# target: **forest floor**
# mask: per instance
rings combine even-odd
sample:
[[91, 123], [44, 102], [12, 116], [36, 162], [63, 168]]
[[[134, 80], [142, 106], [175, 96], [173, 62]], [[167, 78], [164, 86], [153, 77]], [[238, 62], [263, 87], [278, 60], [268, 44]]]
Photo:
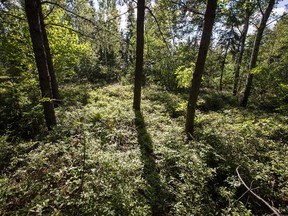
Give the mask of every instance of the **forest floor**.
[[184, 132], [186, 101], [185, 96], [170, 93], [156, 86], [151, 86], [143, 88], [142, 113], [132, 111], [133, 87], [114, 84], [98, 88], [92, 85], [67, 85], [62, 92], [65, 99], [65, 105], [57, 108], [58, 126], [49, 134], [42, 132], [33, 140], [25, 141], [20, 139], [16, 142], [9, 143], [6, 136], [0, 137], [0, 155], [2, 171], [0, 178], [0, 215], [138, 215], [271, 215], [271, 210], [263, 203], [248, 192], [241, 182], [236, 172], [237, 167], [242, 178], [251, 189], [284, 215], [288, 215], [288, 116], [278, 112], [268, 112], [253, 106], [245, 109], [237, 107], [237, 100], [229, 96], [208, 90], [202, 91], [196, 116], [196, 130], [192, 141], [187, 141]]

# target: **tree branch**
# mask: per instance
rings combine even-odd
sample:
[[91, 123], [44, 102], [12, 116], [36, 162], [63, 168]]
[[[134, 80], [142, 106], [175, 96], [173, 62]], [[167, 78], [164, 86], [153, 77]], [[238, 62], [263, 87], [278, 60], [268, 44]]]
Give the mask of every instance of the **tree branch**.
[[137, 8], [138, 7], [134, 7], [127, 10], [127, 11], [123, 13], [113, 17], [107, 20], [106, 22], [110, 22], [115, 19], [124, 15], [133, 10]]
[[257, 0], [257, 5], [259, 9], [261, 14], [262, 14], [263, 17], [264, 13], [262, 9], [261, 4], [259, 0]]
[[244, 185], [247, 190], [251, 193], [258, 199], [264, 203], [275, 215], [280, 216], [280, 213], [274, 208], [266, 201], [251, 190], [246, 184], [241, 177], [239, 173], [239, 171], [238, 171], [240, 166], [239, 165], [236, 169], [236, 170], [238, 177], [243, 185]]
[[242, 37], [243, 34], [243, 30], [240, 29], [238, 25], [236, 27]]
[[55, 2], [47, 1], [42, 1], [41, 4], [51, 4], [56, 6], [67, 12], [72, 14], [73, 15], [86, 21], [94, 25], [96, 25], [95, 22], [85, 17], [75, 13], [75, 12], [69, 10], [63, 6]]
[[46, 26], [54, 26], [67, 29], [68, 30], [78, 34], [85, 37], [95, 40], [96, 38], [90, 35], [88, 35], [80, 31], [74, 29], [67, 26], [61, 25], [62, 24], [52, 23], [47, 23]]
[[173, 3], [180, 6], [181, 7], [186, 11], [190, 12], [194, 14], [204, 16], [204, 13], [198, 11], [193, 9], [193, 8], [187, 6], [187, 4], [186, 4], [182, 1], [176, 2], [178, 1], [172, 1], [172, 3]]
[[[56, 6], [69, 13], [70, 13], [75, 16], [93, 25], [93, 27], [100, 31], [101, 30], [108, 31], [110, 33], [108, 30], [98, 26], [97, 25], [93, 20], [89, 19], [86, 17], [80, 15], [70, 10], [69, 10], [63, 6], [57, 3], [49, 1], [42, 1], [41, 4], [51, 4]], [[104, 22], [104, 24], [105, 24], [112, 21], [113, 20], [123, 15], [124, 15], [132, 10], [134, 10], [136, 7], [128, 9], [126, 12], [125, 12], [114, 17]], [[81, 33], [78, 31], [74, 29], [72, 30], [70, 27], [70, 30], [76, 32], [80, 34], [82, 34], [80, 35], [87, 37], [87, 35], [85, 36], [85, 34]]]
[[156, 23], [158, 29], [165, 44], [170, 54], [171, 54], [169, 47], [169, 44], [168, 44], [162, 31], [161, 30], [160, 25], [156, 17], [153, 13], [151, 9], [149, 7], [145, 6], [145, 7], [149, 12], [154, 19]]
[[50, 10], [45, 16], [44, 14], [44, 19], [46, 19], [53, 11], [55, 7], [55, 5], [53, 5], [53, 6]]
[[249, 23], [251, 24], [258, 30], [259, 27], [257, 26], [258, 25], [253, 22], [251, 20]]
[[268, 26], [274, 22], [279, 20], [284, 17], [287, 16], [287, 13], [284, 13], [284, 14], [276, 18], [269, 22], [266, 26]]
[[[99, 40], [103, 42], [104, 41], [105, 41], [103, 37], [97, 32], [98, 34], [96, 35], [100, 38], [96, 38], [94, 35], [90, 35], [80, 31], [72, 28], [70, 27], [55, 23], [48, 23], [44, 26], [54, 26], [66, 29], [70, 31], [78, 34], [82, 36], [90, 39], [95, 40], [97, 39], [99, 42]], [[114, 37], [121, 42], [121, 39], [120, 39], [116, 37], [114, 36], [116, 35], [112, 35], [110, 36]], [[111, 32], [105, 29], [105, 31], [109, 32], [110, 34]]]
[[15, 15], [11, 14], [10, 13], [6, 11], [1, 11], [3, 12], [7, 15], [15, 18], [23, 21], [26, 21], [25, 18]]

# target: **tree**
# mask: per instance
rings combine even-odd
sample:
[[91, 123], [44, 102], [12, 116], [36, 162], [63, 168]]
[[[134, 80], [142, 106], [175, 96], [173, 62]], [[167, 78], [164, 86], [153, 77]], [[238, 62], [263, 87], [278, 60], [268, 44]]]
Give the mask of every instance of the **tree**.
[[119, 30], [120, 24], [119, 14], [117, 8], [117, 0], [102, 0], [98, 1], [99, 5], [99, 10], [98, 8], [97, 15], [98, 19], [97, 21], [99, 29], [98, 36], [100, 37], [98, 40], [98, 50], [97, 52], [99, 56], [98, 69], [100, 72], [101, 77], [99, 78], [104, 78], [105, 80], [116, 81], [114, 80], [120, 81], [121, 77], [121, 69], [124, 64], [122, 60], [121, 51], [122, 51], [121, 47], [124, 42], [121, 34]]
[[43, 39], [44, 46], [47, 60], [47, 64], [51, 81], [51, 85], [53, 98], [55, 102], [54, 101], [54, 106], [57, 106], [62, 103], [60, 103], [60, 96], [58, 86], [58, 84], [54, 68], [53, 64], [52, 57], [49, 44], [48, 38], [45, 26], [43, 12], [42, 13], [42, 8], [40, 5], [39, 12], [40, 22], [42, 35]]
[[189, 99], [188, 101], [187, 112], [185, 130], [188, 136], [193, 135], [194, 129], [194, 121], [197, 101], [200, 89], [200, 86], [203, 73], [207, 54], [211, 38], [212, 32], [213, 27], [216, 14], [217, 2], [217, 0], [208, 0], [205, 14], [204, 19], [204, 25], [202, 33], [200, 45], [197, 60], [195, 66], [195, 70], [193, 74], [192, 83], [190, 90]]
[[224, 40], [224, 42], [220, 41], [223, 43], [221, 43], [222, 47], [224, 44], [224, 52], [221, 62], [220, 77], [219, 86], [219, 90], [222, 91], [223, 89], [223, 78], [225, 66], [228, 53], [230, 46], [232, 42], [231, 43], [232, 39], [233, 31], [233, 26], [232, 26], [230, 31], [225, 34], [223, 38]]
[[288, 36], [287, 38], [288, 22], [287, 15], [282, 16], [273, 29], [266, 29], [265, 34], [262, 40], [261, 44], [262, 44], [258, 59], [261, 63], [253, 71], [254, 75], [253, 86], [253, 92], [257, 99], [257, 102], [266, 108], [272, 109], [283, 110], [287, 110], [288, 106]]
[[40, 86], [41, 91], [42, 95], [42, 101], [44, 109], [44, 113], [46, 124], [49, 131], [56, 125], [56, 118], [52, 99], [53, 97], [51, 87], [51, 78], [50, 78], [48, 65], [44, 42], [43, 35], [41, 27], [41, 21], [40, 17], [41, 5], [40, 0], [25, 0], [25, 9], [29, 27], [29, 30], [31, 38], [37, 67], [38, 71]]
[[265, 30], [266, 24], [270, 15], [275, 4], [275, 0], [269, 0], [268, 6], [267, 7], [264, 13], [262, 13], [262, 17], [254, 42], [251, 56], [250, 61], [249, 68], [249, 72], [246, 83], [244, 94], [240, 104], [241, 107], [246, 107], [248, 102], [248, 100], [251, 90], [253, 78], [254, 75], [252, 71], [256, 66], [258, 56], [259, 52], [260, 45], [262, 38], [264, 30]]
[[136, 50], [136, 66], [135, 71], [134, 90], [134, 94], [133, 109], [137, 111], [140, 111], [141, 99], [141, 83], [143, 71], [143, 65], [144, 39], [144, 26], [145, 6], [145, 0], [138, 0], [137, 5], [137, 29]]
[[249, 23], [250, 17], [252, 13], [252, 9], [249, 7], [248, 2], [246, 2], [245, 7], [245, 12], [244, 25], [242, 33], [240, 37], [240, 49], [238, 54], [237, 55], [235, 67], [234, 74], [234, 81], [233, 92], [233, 96], [235, 96], [237, 95], [239, 82], [240, 68], [242, 61], [243, 55], [245, 48], [245, 44], [248, 31], [249, 27]]
[[128, 8], [128, 13], [126, 23], [127, 21], [126, 31], [123, 36], [124, 36], [123, 39], [125, 43], [124, 54], [123, 52], [123, 57], [125, 64], [125, 68], [126, 74], [130, 67], [132, 68], [133, 67], [134, 69], [133, 62], [134, 64], [135, 52], [134, 48], [135, 46], [135, 31], [136, 33], [135, 25], [136, 21], [134, 13], [134, 7], [135, 9], [134, 3], [133, 1], [129, 1], [127, 6]]

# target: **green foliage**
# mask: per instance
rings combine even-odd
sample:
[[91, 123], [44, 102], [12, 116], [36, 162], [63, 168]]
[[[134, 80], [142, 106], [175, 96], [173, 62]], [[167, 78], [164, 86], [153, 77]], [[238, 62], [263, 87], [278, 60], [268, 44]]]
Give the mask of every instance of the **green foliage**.
[[[287, 203], [288, 190], [287, 185], [287, 141], [288, 137], [287, 116], [284, 112], [262, 112], [261, 108], [270, 108], [265, 111], [287, 111], [287, 18], [282, 18], [273, 30], [269, 30], [260, 51], [259, 66], [252, 71], [255, 77], [253, 93], [254, 102], [250, 110], [235, 109], [237, 98], [233, 98], [225, 90], [220, 93], [213, 88], [218, 88], [222, 51], [217, 44], [210, 47], [203, 78], [202, 88], [196, 114], [196, 129], [193, 141], [188, 142], [183, 131], [185, 113], [187, 106], [187, 96], [183, 93], [190, 85], [199, 46], [199, 31], [203, 23], [202, 18], [169, 1], [160, 0], [155, 3], [147, 3], [157, 19], [147, 12], [146, 19], [144, 70], [143, 84], [148, 84], [142, 91], [142, 113], [134, 113], [132, 109], [133, 87], [116, 84], [104, 86], [103, 82], [118, 81], [129, 83], [133, 80], [135, 53], [135, 32], [134, 3], [129, 3], [128, 30], [119, 30], [120, 21], [117, 1], [100, 0], [94, 9], [90, 0], [58, 2], [74, 13], [67, 13], [58, 7], [42, 4], [56, 73], [65, 105], [56, 109], [58, 126], [48, 133], [43, 128], [43, 114], [41, 100], [35, 63], [22, 5], [19, 1], [1, 1], [0, 28], [0, 171], [0, 215], [7, 215], [176, 215], [267, 215], [271, 212], [243, 187], [235, 172], [239, 165], [241, 175], [247, 184], [253, 186], [253, 191], [275, 206], [284, 215], [288, 214]], [[220, 10], [227, 15], [227, 23], [233, 22], [240, 30], [245, 8], [254, 5], [225, 1], [220, 2]], [[237, 44], [232, 44], [227, 56], [223, 80], [224, 89], [231, 89], [233, 81], [234, 61], [237, 53]], [[248, 40], [241, 71], [244, 72], [249, 62], [254, 35]], [[202, 13], [205, 8], [205, 1], [190, 2], [186, 5]], [[182, 95], [172, 93], [166, 90], [182, 91]], [[76, 18], [75, 14], [85, 17], [91, 21]], [[244, 82], [245, 77], [242, 73], [240, 80]], [[233, 40], [238, 38], [236, 33]], [[237, 18], [234, 12], [239, 13]]]
[[[0, 194], [1, 214], [55, 214], [72, 215], [76, 214], [119, 215], [150, 215], [154, 212], [168, 213], [172, 215], [226, 215], [249, 215], [270, 214], [269, 210], [259, 207], [260, 203], [244, 189], [234, 171], [239, 164], [241, 174], [248, 185], [253, 181], [254, 191], [276, 207], [285, 215], [288, 210], [285, 204], [287, 193], [286, 181], [288, 174], [286, 170], [287, 158], [285, 154], [287, 145], [287, 117], [276, 113], [270, 114], [232, 109], [228, 96], [222, 95], [221, 109], [216, 112], [208, 111], [213, 105], [201, 105], [206, 107], [205, 113], [197, 111], [197, 127], [193, 142], [187, 142], [183, 132], [184, 114], [182, 107], [183, 99], [156, 86], [143, 88], [142, 112], [140, 116], [132, 112], [132, 86], [111, 85], [98, 88], [91, 85], [67, 85], [63, 90], [65, 96], [70, 98], [63, 107], [57, 109], [58, 125], [50, 134], [39, 133], [40, 140], [30, 142], [19, 140], [15, 143], [9, 143], [6, 136], [1, 137], [1, 166], [4, 167], [0, 177]], [[211, 92], [207, 90], [200, 95], [204, 104]], [[218, 100], [215, 93], [214, 100]]]
[[[286, 214], [287, 210], [284, 203], [287, 190], [283, 184], [288, 174], [283, 166], [287, 163], [286, 151], [287, 145], [280, 140], [276, 142], [275, 138], [271, 139], [276, 134], [287, 127], [282, 124], [287, 121], [287, 116], [284, 117], [277, 114], [268, 114], [257, 112], [253, 113], [251, 111], [243, 111], [235, 109], [227, 109], [220, 113], [213, 112], [201, 115], [198, 119], [198, 125], [202, 128], [198, 132], [204, 141], [210, 144], [212, 148], [208, 160], [209, 165], [217, 168], [217, 173], [216, 178], [213, 184], [229, 185], [234, 173], [237, 166], [241, 166], [240, 171], [241, 174], [248, 185], [253, 182], [253, 188], [261, 188], [254, 191], [266, 200], [272, 200], [277, 202], [275, 207], [279, 209], [282, 214]], [[242, 197], [245, 190], [239, 183], [235, 188], [234, 192], [226, 189], [234, 194], [232, 197], [241, 197], [240, 201], [245, 202], [245, 199], [250, 199], [250, 207], [254, 214], [264, 214], [266, 210], [257, 208], [259, 202], [255, 197], [248, 195]], [[280, 184], [282, 189], [276, 189]], [[215, 192], [220, 194], [220, 190]], [[224, 199], [230, 198], [225, 196]], [[219, 201], [225, 203], [226, 201]]]
[[[5, 168], [9, 165], [10, 161], [11, 158], [14, 153], [13, 146], [9, 145], [8, 145], [7, 141], [8, 137], [3, 135], [3, 136], [0, 137], [0, 146], [1, 150], [0, 155], [0, 165], [1, 173], [2, 175], [5, 170]], [[1, 194], [1, 198], [3, 195], [4, 194]]]
[[51, 53], [53, 57], [53, 62], [56, 73], [58, 78], [60, 82], [67, 81], [71, 80], [76, 74], [75, 74], [77, 66], [79, 66], [84, 59], [87, 59], [87, 55], [91, 55], [91, 60], [93, 56], [91, 45], [88, 41], [84, 42], [80, 40], [78, 34], [68, 29], [73, 29], [73, 26], [67, 21], [63, 20], [64, 11], [60, 9], [55, 9], [52, 14], [50, 14], [45, 22], [48, 23], [57, 24], [58, 26], [51, 25], [47, 25], [48, 39], [50, 42]]
[[[43, 113], [40, 101], [38, 97], [39, 93], [35, 84], [34, 80], [27, 80], [24, 76], [24, 80], [21, 76], [15, 81], [13, 80], [4, 82], [0, 84], [0, 98], [1, 102], [0, 107], [0, 133], [5, 133], [10, 134], [10, 139], [17, 139], [17, 137], [27, 138], [28, 139], [36, 136], [39, 132], [43, 130]], [[18, 82], [22, 80], [22, 82]]]
[[9, 134], [9, 138], [11, 141], [20, 137], [27, 138], [35, 137], [38, 132], [42, 130], [42, 112], [39, 108], [40, 93], [38, 84], [37, 83], [37, 76], [36, 69], [28, 27], [21, 5], [16, 2], [10, 2], [5, 5], [9, 10], [10, 15], [9, 15], [2, 11], [2, 5], [0, 19], [1, 24], [0, 49], [0, 57], [1, 61], [0, 66], [0, 76], [5, 78], [0, 79], [0, 134], [6, 133]]
[[178, 67], [175, 72], [176, 78], [178, 83], [178, 87], [181, 88], [189, 88], [191, 85], [192, 75], [194, 71], [195, 64], [193, 63], [192, 63], [188, 66], [190, 67], [180, 66]]
[[179, 107], [181, 107], [181, 103], [183, 103], [183, 100], [181, 100], [181, 95], [176, 95], [172, 94], [167, 91], [161, 91], [161, 94], [159, 94], [159, 88], [156, 87], [158, 86], [150, 86], [149, 89], [146, 90], [145, 93], [144, 99], [149, 99], [152, 103], [153, 104], [159, 104], [159, 103], [163, 105], [165, 109], [165, 111], [170, 117], [175, 118], [179, 117], [179, 116], [183, 115], [186, 110]]
[[66, 106], [81, 105], [86, 105], [88, 102], [89, 98], [89, 94], [88, 90], [90, 87], [90, 85], [87, 85], [84, 84], [76, 86], [74, 85], [65, 85], [63, 88], [61, 93], [63, 98], [65, 98], [65, 100], [64, 102]]
[[229, 107], [236, 107], [238, 102], [236, 98], [232, 98], [230, 94], [230, 92], [217, 92], [213, 90], [209, 89], [202, 89], [199, 100], [198, 101], [198, 105], [197, 105], [200, 110], [203, 111], [207, 112], [208, 111], [215, 111], [223, 109]]
[[286, 33], [288, 28], [287, 22], [287, 18], [284, 16], [276, 25], [274, 29], [270, 30], [267, 30], [260, 56], [262, 61], [253, 71], [255, 77], [254, 88], [253, 86], [255, 100], [260, 104], [260, 106], [268, 110], [286, 111], [287, 107], [287, 97], [288, 93], [287, 82], [287, 64], [288, 66], [287, 57], [287, 42], [288, 38]]

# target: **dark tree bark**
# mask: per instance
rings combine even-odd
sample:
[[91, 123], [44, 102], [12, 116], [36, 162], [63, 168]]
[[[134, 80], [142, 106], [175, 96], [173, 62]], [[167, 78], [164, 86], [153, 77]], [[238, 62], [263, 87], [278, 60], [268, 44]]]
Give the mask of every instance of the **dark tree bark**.
[[239, 80], [240, 70], [241, 65], [244, 52], [245, 48], [245, 44], [248, 31], [249, 27], [249, 21], [251, 14], [251, 9], [247, 8], [245, 14], [245, 19], [244, 28], [241, 37], [240, 46], [240, 50], [237, 57], [236, 62], [235, 69], [234, 73], [235, 73], [233, 91], [233, 96], [236, 96], [238, 91]]
[[201, 39], [200, 46], [198, 53], [197, 62], [196, 60], [195, 70], [193, 74], [192, 83], [188, 102], [187, 111], [185, 130], [185, 131], [190, 139], [192, 134], [193, 136], [194, 128], [194, 121], [197, 101], [200, 89], [200, 86], [203, 73], [206, 59], [209, 46], [211, 38], [216, 12], [217, 6], [217, 0], [208, 0], [205, 14], [204, 19], [204, 26]]
[[41, 5], [39, 10], [41, 29], [42, 33], [45, 50], [46, 54], [47, 62], [49, 73], [51, 79], [51, 83], [52, 93], [54, 101], [54, 107], [56, 107], [61, 104], [60, 96], [59, 91], [58, 84], [54, 68], [52, 58], [51, 52], [50, 48], [47, 34], [45, 26], [44, 19], [42, 11], [42, 8]]
[[134, 90], [134, 94], [133, 109], [139, 111], [140, 111], [141, 99], [141, 83], [143, 71], [143, 62], [144, 42], [144, 26], [145, 6], [145, 0], [138, 0], [137, 7], [137, 30], [136, 51], [136, 66], [135, 71]]
[[275, 0], [270, 0], [266, 9], [263, 15], [254, 41], [253, 48], [250, 61], [249, 68], [249, 74], [247, 78], [244, 94], [240, 104], [241, 107], [246, 107], [248, 102], [248, 100], [251, 90], [253, 78], [254, 74], [250, 72], [256, 67], [256, 65], [259, 52], [260, 45], [265, 27], [269, 17], [275, 4]]
[[51, 130], [56, 124], [56, 118], [52, 98], [52, 94], [50, 77], [48, 67], [43, 38], [41, 29], [40, 14], [40, 0], [25, 0], [25, 9], [28, 22], [29, 26], [29, 29], [33, 47], [39, 78], [40, 83], [40, 87], [42, 95], [44, 111], [45, 119], [48, 130]]
[[229, 41], [226, 47], [223, 58], [221, 65], [221, 72], [220, 77], [219, 90], [222, 91], [223, 87], [223, 78], [225, 66], [227, 56], [230, 44], [230, 41]]

